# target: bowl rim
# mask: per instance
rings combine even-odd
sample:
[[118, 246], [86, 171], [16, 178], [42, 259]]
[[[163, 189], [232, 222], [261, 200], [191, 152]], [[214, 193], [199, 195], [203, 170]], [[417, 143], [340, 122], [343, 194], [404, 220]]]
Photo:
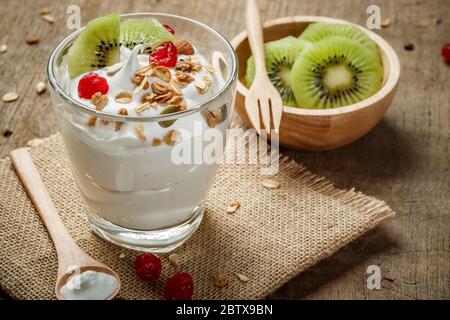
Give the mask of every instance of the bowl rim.
[[[334, 116], [349, 113], [372, 106], [377, 102], [384, 99], [388, 95], [395, 89], [398, 83], [401, 69], [399, 59], [397, 54], [390, 44], [379, 35], [359, 25], [346, 20], [322, 16], [301, 15], [297, 16], [283, 17], [267, 21], [263, 24], [263, 28], [267, 28], [292, 23], [319, 22], [323, 22], [345, 24], [351, 25], [357, 27], [370, 37], [384, 53], [390, 65], [390, 71], [384, 85], [375, 94], [368, 98], [357, 103], [337, 108], [329, 109], [309, 109], [292, 107], [283, 105], [283, 113], [287, 113], [296, 115], [319, 116]], [[247, 37], [247, 32], [244, 30], [235, 36], [231, 41], [235, 50]], [[249, 90], [243, 85], [238, 76], [237, 91], [245, 97]]]

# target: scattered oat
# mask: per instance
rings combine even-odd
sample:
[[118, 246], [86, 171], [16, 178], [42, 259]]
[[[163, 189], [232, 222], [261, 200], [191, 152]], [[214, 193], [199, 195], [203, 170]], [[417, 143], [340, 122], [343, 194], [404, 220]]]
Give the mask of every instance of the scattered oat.
[[126, 256], [126, 254], [122, 252], [122, 253], [119, 254], [119, 259], [124, 259]]
[[185, 59], [193, 64], [199, 64], [200, 62], [200, 58], [201, 57], [197, 56], [192, 55], [192, 56], [187, 57], [187, 59]]
[[174, 266], [178, 268], [180, 265], [180, 259], [179, 255], [178, 255], [175, 253], [171, 254], [170, 254], [168, 258], [169, 262]]
[[206, 66], [205, 68], [209, 73], [213, 73], [217, 71], [217, 69], [212, 66]]
[[233, 200], [229, 202], [227, 208], [227, 213], [231, 214], [236, 212], [240, 206], [240, 201], [237, 200]]
[[157, 138], [153, 138], [152, 142], [152, 146], [157, 146], [161, 145], [161, 141], [162, 143], [161, 139]]
[[44, 7], [39, 10], [39, 14], [42, 15], [50, 14], [51, 11], [50, 10], [48, 7]]
[[178, 95], [182, 95], [182, 91], [179, 89], [177, 84], [176, 84], [174, 79], [171, 79], [170, 82], [171, 87], [173, 92]]
[[107, 119], [101, 118], [100, 121], [103, 125], [107, 125], [113, 121]]
[[6, 52], [8, 48], [6, 44], [2, 44], [1, 46], [0, 44], [0, 53], [4, 53]]
[[143, 104], [148, 103], [151, 105], [149, 106], [156, 106], [157, 104], [156, 98], [159, 96], [155, 93], [147, 93], [142, 96], [141, 101]]
[[203, 76], [202, 79], [206, 84], [208, 86], [210, 86], [212, 84], [212, 80], [207, 76]]
[[200, 64], [193, 64], [192, 68], [191, 69], [192, 72], [196, 72], [201, 70], [202, 69], [202, 65]]
[[177, 111], [181, 111], [186, 110], [187, 105], [185, 101], [182, 96], [174, 95], [176, 96], [172, 96], [170, 100], [167, 101], [167, 105], [168, 103], [170, 107], [176, 107], [177, 109]]
[[176, 84], [181, 86], [182, 87], [187, 85], [196, 79], [184, 71], [179, 70], [177, 71], [176, 71], [174, 76], [174, 80]]
[[151, 103], [149, 102], [145, 102], [141, 104], [135, 108], [136, 113], [141, 113], [151, 108]]
[[196, 80], [194, 83], [194, 84], [197, 88], [200, 91], [198, 92], [203, 91], [207, 88], [207, 86], [205, 82], [200, 80]]
[[142, 81], [144, 77], [145, 76], [142, 76], [135, 74], [131, 79], [132, 82], [138, 86]]
[[197, 91], [201, 94], [203, 94], [207, 92], [212, 82], [208, 77], [204, 76], [201, 80], [196, 80], [194, 83], [195, 87], [196, 85]]
[[147, 84], [147, 76], [144, 76], [141, 81], [139, 85], [139, 86], [134, 89], [133, 94], [136, 94], [143, 90], [144, 88]]
[[142, 103], [147, 102], [151, 103], [151, 105], [156, 105], [159, 103], [161, 104], [166, 103], [173, 98], [176, 94], [172, 89], [172, 88], [165, 85], [161, 83], [155, 82], [153, 82], [151, 86], [153, 92], [151, 93], [144, 94], [141, 101]]
[[141, 141], [146, 142], [147, 140], [144, 131], [144, 127], [143, 123], [136, 123], [135, 128], [135, 134]]
[[191, 43], [185, 40], [176, 40], [174, 44], [177, 49], [178, 54], [189, 55], [193, 55], [195, 51]]
[[226, 286], [227, 285], [229, 281], [229, 277], [225, 274], [224, 273], [220, 273], [215, 276], [214, 283], [216, 286], [221, 288]]
[[171, 76], [172, 76], [170, 71], [167, 67], [161, 66], [157, 66], [153, 71], [154, 75], [160, 79], [166, 82], [168, 82], [171, 80]]
[[169, 92], [165, 94], [156, 95], [155, 100], [158, 103], [165, 103], [169, 100], [170, 100], [172, 96], [172, 92]]
[[42, 14], [41, 16], [43, 20], [51, 24], [53, 24], [55, 21], [54, 17], [51, 14], [47, 13], [46, 14]]
[[161, 83], [155, 82], [151, 84], [152, 92], [158, 95], [163, 95], [171, 92], [171, 88]]
[[39, 81], [36, 85], [36, 91], [39, 95], [46, 91], [47, 87], [46, 88], [46, 83], [42, 81]]
[[32, 45], [37, 44], [40, 40], [40, 38], [36, 36], [34, 36], [30, 35], [32, 36], [27, 36], [25, 40], [28, 45]]
[[19, 95], [15, 92], [9, 92], [4, 95], [3, 94], [2, 101], [6, 103], [15, 101], [19, 99]]
[[389, 18], [384, 18], [381, 23], [382, 28], [386, 28], [390, 26], [391, 22], [391, 19]]
[[175, 69], [181, 71], [190, 71], [192, 68], [192, 64], [188, 61], [185, 60], [181, 60], [176, 63]]
[[202, 114], [207, 123], [209, 127], [213, 128], [216, 127], [217, 123], [221, 121], [222, 117], [222, 110], [220, 109], [216, 109], [214, 110], [206, 110], [202, 111]]
[[175, 130], [170, 130], [164, 135], [163, 140], [167, 145], [171, 145], [171, 146], [175, 145], [181, 135], [179, 131]]
[[248, 283], [249, 279], [246, 275], [240, 273], [236, 273], [237, 278], [242, 282], [246, 283], [247, 281]]
[[[119, 131], [124, 123], [125, 122], [120, 121], [116, 121], [115, 124], [115, 132]], [[118, 114], [121, 115], [127, 116], [128, 114], [128, 110], [125, 108], [120, 108]]]
[[190, 70], [191, 72], [195, 72], [201, 70], [203, 66], [202, 66], [200, 62], [201, 62], [200, 58], [197, 56], [188, 56], [186, 60], [188, 62], [192, 65], [191, 69]]
[[278, 188], [280, 187], [280, 183], [278, 181], [270, 179], [265, 179], [262, 181], [262, 185], [267, 188], [274, 189]]
[[106, 72], [108, 76], [112, 76], [118, 72], [123, 67], [123, 63], [122, 62], [118, 62], [120, 63], [117, 63], [108, 67], [106, 70]]
[[101, 111], [107, 105], [108, 101], [108, 97], [100, 92], [96, 92], [91, 98], [91, 103], [97, 108], [95, 109]]
[[45, 142], [45, 139], [36, 138], [36, 139], [31, 140], [27, 142], [27, 146], [30, 147], [35, 147], [41, 145]]
[[130, 103], [132, 100], [132, 93], [126, 90], [121, 90], [123, 91], [118, 92], [115, 97], [115, 101], [119, 103], [126, 104]]
[[97, 119], [96, 117], [91, 117], [87, 120], [86, 124], [91, 127], [95, 126]]
[[150, 65], [144, 66], [140, 68], [135, 72], [135, 76], [139, 76], [142, 77], [146, 76], [149, 77], [153, 76], [153, 70], [155, 66], [151, 64]]

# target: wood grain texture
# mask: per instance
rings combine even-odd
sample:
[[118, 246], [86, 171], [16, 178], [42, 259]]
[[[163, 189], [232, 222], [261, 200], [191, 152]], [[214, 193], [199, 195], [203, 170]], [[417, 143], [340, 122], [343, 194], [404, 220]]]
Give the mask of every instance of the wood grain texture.
[[[392, 18], [391, 27], [376, 32], [390, 42], [399, 55], [402, 65], [402, 75], [396, 99], [380, 124], [362, 139], [346, 147], [334, 151], [319, 153], [303, 153], [284, 150], [288, 155], [303, 163], [315, 173], [326, 176], [341, 188], [355, 188], [369, 195], [385, 200], [398, 214], [397, 218], [383, 225], [353, 244], [298, 276], [268, 298], [293, 299], [450, 299], [450, 191], [449, 180], [450, 140], [449, 136], [450, 116], [450, 67], [443, 63], [439, 52], [443, 44], [450, 41], [450, 4], [448, 0], [378, 0], [383, 16]], [[4, 157], [11, 149], [23, 146], [29, 139], [47, 136], [57, 131], [48, 93], [37, 96], [34, 87], [37, 81], [44, 79], [47, 59], [53, 47], [70, 32], [65, 27], [64, 17], [68, 4], [79, 4], [84, 22], [114, 10], [122, 13], [145, 11], [165, 12], [188, 16], [215, 27], [230, 39], [245, 27], [244, 1], [185, 0], [87, 1], [25, 1], [3, 0], [0, 9], [0, 43], [8, 44], [8, 51], [0, 56], [0, 96], [13, 89], [21, 95], [20, 100], [6, 104], [0, 101], [0, 157]], [[271, 0], [259, 0], [262, 20], [266, 20], [289, 15], [321, 15], [344, 19], [363, 25], [367, 19], [366, 10], [371, 0], [319, 0], [313, 1]], [[373, 264], [380, 266], [383, 278], [382, 289], [370, 291], [366, 286], [366, 268]], [[39, 18], [38, 9], [45, 6], [50, 7], [57, 21], [52, 26]], [[33, 46], [25, 45], [25, 37], [32, 34], [39, 36], [42, 42]], [[404, 51], [403, 46], [408, 43], [414, 43], [415, 51]], [[442, 17], [443, 23], [439, 25], [434, 21]]]

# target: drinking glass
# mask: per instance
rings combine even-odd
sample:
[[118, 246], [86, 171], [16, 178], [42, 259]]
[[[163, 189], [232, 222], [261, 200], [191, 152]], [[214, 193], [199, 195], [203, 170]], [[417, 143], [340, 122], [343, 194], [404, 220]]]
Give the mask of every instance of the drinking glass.
[[[63, 40], [51, 54], [48, 65], [48, 76], [53, 106], [74, 177], [86, 206], [86, 210], [92, 230], [101, 237], [115, 244], [140, 251], [168, 252], [182, 244], [199, 226], [205, 210], [205, 198], [217, 171], [218, 162], [192, 160], [181, 163], [173, 160], [177, 146], [192, 147], [192, 159], [198, 147], [202, 153], [208, 145], [202, 138], [207, 130], [216, 130], [221, 140], [216, 151], [219, 155], [225, 145], [226, 131], [229, 127], [234, 106], [235, 90], [237, 75], [237, 59], [231, 44], [219, 33], [210, 27], [188, 18], [168, 14], [140, 13], [122, 15], [120, 19], [139, 18], [155, 18], [162, 23], [170, 25], [177, 33], [177, 38], [187, 40], [217, 69], [216, 76], [220, 83], [210, 99], [186, 110], [170, 114], [153, 116], [127, 116], [108, 113], [90, 108], [72, 98], [68, 89], [66, 62], [68, 50], [82, 29], [75, 32]], [[86, 120], [94, 117], [99, 121], [120, 123], [124, 126], [141, 126], [145, 132], [151, 132], [155, 128], [162, 130], [170, 137], [171, 132], [183, 133], [176, 137], [177, 143], [173, 146], [164, 143], [154, 147], [151, 141], [142, 142], [135, 139], [108, 139], [94, 131], [86, 130]], [[183, 154], [189, 150], [183, 149]]]

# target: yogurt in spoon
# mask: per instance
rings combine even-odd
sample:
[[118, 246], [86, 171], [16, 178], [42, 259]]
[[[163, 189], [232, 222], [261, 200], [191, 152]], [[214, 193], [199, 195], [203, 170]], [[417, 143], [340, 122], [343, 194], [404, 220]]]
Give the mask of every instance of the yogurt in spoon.
[[116, 290], [118, 286], [118, 282], [115, 277], [106, 273], [88, 270], [79, 274], [73, 275], [61, 289], [59, 294], [66, 300], [107, 300]]

